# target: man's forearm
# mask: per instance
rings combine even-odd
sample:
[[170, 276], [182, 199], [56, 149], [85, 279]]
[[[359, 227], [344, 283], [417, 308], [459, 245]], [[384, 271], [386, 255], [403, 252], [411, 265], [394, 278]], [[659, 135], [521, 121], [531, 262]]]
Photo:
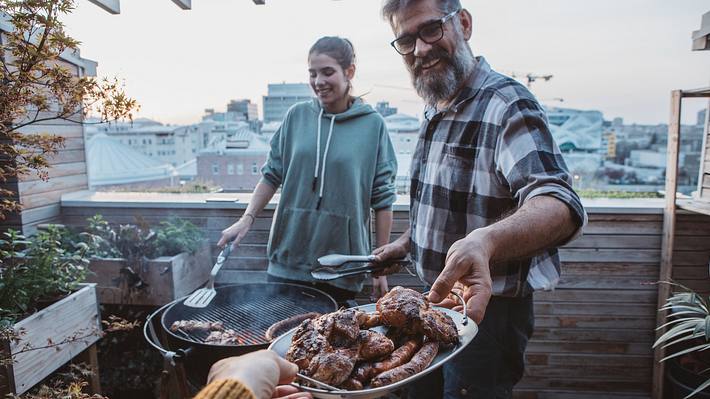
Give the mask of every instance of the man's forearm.
[[578, 227], [575, 222], [571, 211], [563, 202], [553, 197], [544, 195], [535, 197], [525, 202], [523, 206], [512, 215], [491, 225], [473, 231], [469, 236], [477, 236], [489, 252], [491, 264], [504, 261], [529, 257], [547, 248], [560, 244], [569, 238]]
[[408, 228], [406, 231], [395, 240], [395, 243], [399, 244], [403, 246], [408, 253], [410, 249], [411, 228]]

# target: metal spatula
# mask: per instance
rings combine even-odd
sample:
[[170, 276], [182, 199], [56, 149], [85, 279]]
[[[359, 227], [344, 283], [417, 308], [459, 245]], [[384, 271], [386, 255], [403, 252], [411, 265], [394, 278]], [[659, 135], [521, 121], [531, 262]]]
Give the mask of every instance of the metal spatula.
[[211, 271], [209, 281], [206, 288], [199, 289], [192, 293], [183, 303], [186, 306], [196, 308], [203, 308], [209, 305], [209, 304], [216, 295], [216, 291], [214, 287], [215, 277], [229, 256], [231, 252], [233, 242], [229, 242], [222, 250], [219, 254], [215, 263]]

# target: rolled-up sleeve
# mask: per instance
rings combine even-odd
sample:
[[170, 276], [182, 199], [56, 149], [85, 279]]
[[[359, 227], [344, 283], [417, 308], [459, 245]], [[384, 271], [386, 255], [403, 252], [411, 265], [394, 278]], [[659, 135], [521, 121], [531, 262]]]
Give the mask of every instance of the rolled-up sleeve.
[[284, 125], [282, 122], [282, 124], [275, 133], [270, 142], [271, 148], [265, 163], [261, 168], [262, 178], [260, 182], [271, 185], [273, 188], [278, 189], [282, 183], [284, 174], [283, 165], [283, 145], [282, 140]]
[[542, 195], [547, 195], [556, 198], [568, 206], [578, 228], [574, 234], [570, 237], [570, 241], [578, 237], [587, 221], [587, 216], [580, 199], [572, 187], [572, 179], [562, 155], [550, 132], [544, 110], [532, 99], [520, 99], [509, 105], [502, 122], [500, 134], [496, 146], [497, 172], [507, 184], [519, 207], [532, 198]]
[[396, 199], [396, 192], [395, 181], [398, 167], [395, 152], [388, 132], [383, 122], [380, 132], [379, 137], [377, 161], [375, 175], [373, 181], [371, 199], [371, 208], [375, 210], [380, 210], [390, 208]]

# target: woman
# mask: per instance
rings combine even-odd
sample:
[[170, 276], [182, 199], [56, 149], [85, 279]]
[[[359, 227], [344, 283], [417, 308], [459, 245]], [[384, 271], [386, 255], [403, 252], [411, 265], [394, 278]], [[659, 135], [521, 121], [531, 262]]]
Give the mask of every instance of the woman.
[[[333, 253], [363, 255], [371, 253], [369, 225], [370, 209], [376, 212], [376, 243], [378, 247], [388, 243], [392, 222], [392, 204], [396, 197], [394, 183], [397, 167], [395, 155], [383, 118], [361, 100], [352, 96], [352, 81], [356, 69], [353, 45], [346, 39], [335, 37], [322, 37], [309, 50], [308, 62], [311, 87], [316, 95], [314, 100], [297, 104], [290, 108], [271, 142], [271, 150], [262, 171], [262, 177], [243, 216], [236, 223], [224, 230], [218, 244], [220, 248], [234, 238], [235, 246], [245, 236], [258, 214], [281, 186], [281, 196], [272, 227], [268, 249], [268, 272], [270, 281], [310, 283], [330, 294], [340, 305], [353, 298], [362, 288], [364, 276], [339, 279], [326, 283], [316, 283], [309, 273], [317, 266], [317, 257]], [[373, 295], [378, 298], [387, 291], [386, 278], [373, 278]]]

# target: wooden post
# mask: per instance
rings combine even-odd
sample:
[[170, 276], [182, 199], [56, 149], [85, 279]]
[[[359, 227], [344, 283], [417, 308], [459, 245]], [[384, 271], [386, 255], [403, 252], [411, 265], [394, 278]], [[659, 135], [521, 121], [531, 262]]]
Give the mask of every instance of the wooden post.
[[[665, 194], [665, 203], [659, 281], [669, 281], [672, 276], [672, 269], [675, 225], [676, 221], [676, 200], [680, 126], [682, 92], [674, 89], [671, 96], [671, 112], [669, 126], [667, 150], [667, 160]], [[652, 395], [653, 399], [662, 399], [664, 382], [664, 364], [659, 361], [663, 358], [663, 350], [659, 347], [654, 350], [654, 361]], [[670, 293], [670, 286], [666, 284], [658, 284], [658, 291], [657, 308], [663, 307]], [[666, 312], [658, 312], [656, 326], [662, 325], [665, 319]], [[661, 335], [664, 331], [658, 331], [656, 337]]]
[[77, 358], [78, 361], [88, 364], [92, 372], [89, 383], [90, 394], [101, 394], [101, 387], [100, 382], [99, 367], [96, 343], [94, 343], [82, 352]]
[[3, 364], [0, 364], [0, 397], [5, 397], [15, 392], [14, 372], [12, 363], [13, 361], [9, 344], [7, 341], [0, 341], [0, 358]]

